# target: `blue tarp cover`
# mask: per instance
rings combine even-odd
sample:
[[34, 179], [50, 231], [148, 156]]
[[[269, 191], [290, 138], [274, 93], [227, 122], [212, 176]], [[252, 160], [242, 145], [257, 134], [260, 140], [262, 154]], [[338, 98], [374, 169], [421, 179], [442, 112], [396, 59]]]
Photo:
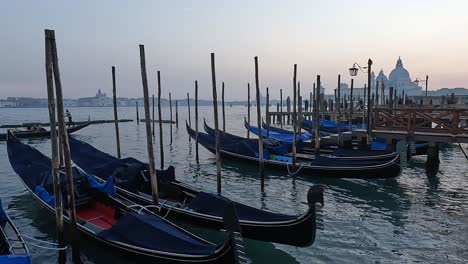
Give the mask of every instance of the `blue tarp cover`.
[[32, 262], [30, 255], [0, 255], [0, 263], [3, 264], [31, 264]]
[[55, 203], [54, 196], [49, 194], [49, 192], [43, 187], [39, 185], [35, 187], [34, 191], [36, 195], [37, 195], [50, 206], [55, 207]]
[[[225, 209], [229, 202], [231, 202], [230, 200], [222, 196], [216, 194], [201, 192], [188, 204], [189, 208], [201, 213], [222, 217]], [[245, 220], [256, 221], [273, 221], [290, 220], [296, 217], [287, 215], [270, 212], [262, 210], [240, 204], [236, 203], [234, 204], [236, 208], [239, 219]]]
[[153, 215], [141, 215], [133, 213], [128, 213], [123, 216], [109, 229], [102, 231], [98, 235], [103, 238], [150, 249], [176, 253], [190, 254], [209, 255], [215, 252], [217, 246], [196, 240], [178, 229], [166, 223], [160, 218]]
[[[269, 136], [270, 137], [282, 142], [292, 143], [294, 138], [294, 135], [289, 133], [281, 133], [273, 131], [270, 131]], [[302, 133], [296, 135], [296, 141], [303, 140], [301, 141], [306, 141], [312, 139], [312, 135], [309, 133]], [[258, 127], [254, 126], [250, 126], [249, 125], [248, 130], [257, 135], [258, 135]], [[266, 138], [268, 133], [266, 129], [262, 129], [262, 136]]]
[[111, 196], [113, 196], [117, 193], [116, 192], [114, 184], [114, 179], [113, 177], [109, 177], [105, 183], [101, 183], [97, 181], [96, 180], [93, 176], [88, 175], [88, 181], [90, 185], [90, 187], [97, 189]]

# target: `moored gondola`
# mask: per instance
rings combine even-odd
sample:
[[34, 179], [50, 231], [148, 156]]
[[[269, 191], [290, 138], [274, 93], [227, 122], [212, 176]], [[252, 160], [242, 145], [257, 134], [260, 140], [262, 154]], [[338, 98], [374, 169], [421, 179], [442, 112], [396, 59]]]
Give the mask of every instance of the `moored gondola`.
[[[299, 172], [304, 175], [310, 176], [321, 177], [354, 178], [387, 178], [399, 176], [401, 169], [399, 162], [400, 157], [397, 153], [393, 158], [380, 160], [370, 160], [364, 159], [350, 160], [333, 158], [321, 156], [313, 159], [302, 160], [298, 156], [296, 173]], [[258, 141], [254, 139], [246, 139], [241, 141], [229, 140], [225, 142], [221, 141], [221, 156], [227, 158], [245, 161], [258, 165]], [[266, 146], [264, 156], [265, 158], [264, 162], [267, 167], [284, 169], [289, 171], [292, 163], [292, 158], [287, 156], [273, 155]], [[211, 152], [215, 153], [215, 141], [213, 136], [199, 132], [198, 137], [199, 143]], [[192, 138], [196, 138], [196, 132], [186, 123], [187, 131]]]
[[[323, 157], [350, 161], [353, 160], [367, 161], [376, 160], [392, 160], [397, 156], [397, 152], [391, 152], [383, 150], [372, 150], [348, 148], [339, 147], [333, 144], [324, 144], [320, 149], [320, 153]], [[299, 138], [296, 143], [296, 153], [299, 158], [305, 160], [315, 160], [315, 151], [312, 143], [302, 141]], [[284, 142], [280, 140], [268, 138], [268, 139], [263, 140], [268, 143], [272, 140], [276, 140], [281, 147], [270, 148], [271, 143], [265, 146], [270, 149], [273, 155], [280, 155], [288, 157], [292, 157], [292, 144], [288, 141]], [[256, 139], [248, 139], [244, 138], [224, 132], [220, 134], [221, 142], [225, 143], [229, 141], [232, 146], [232, 141], [243, 142], [251, 141], [255, 144]], [[205, 131], [210, 135], [214, 137], [214, 129], [208, 126], [205, 121], [204, 125]], [[258, 130], [255, 126], [255, 130], [250, 131], [257, 135]], [[246, 128], [248, 127], [252, 128], [254, 126], [248, 126], [246, 123]], [[265, 128], [262, 132], [266, 135]]]
[[[43, 131], [18, 131], [14, 132], [16, 138], [45, 138], [50, 137], [50, 131], [43, 129]], [[70, 127], [67, 128], [67, 132], [70, 134], [82, 129], [90, 125], [90, 121], [86, 122], [86, 123]], [[0, 133], [0, 141], [5, 141], [7, 138], [7, 133]]]
[[5, 212], [3, 209], [1, 199], [0, 200], [0, 263], [5, 264], [27, 264], [31, 263], [31, 257], [28, 248], [26, 244], [15, 225]]
[[[217, 246], [182, 229], [165, 219], [152, 214], [140, 214], [145, 208], [116, 196], [111, 196], [115, 191], [113, 187], [113, 177], [109, 178], [107, 182], [101, 184], [97, 182], [78, 167], [73, 167], [73, 179], [75, 186], [75, 201], [77, 217], [77, 228], [80, 233], [120, 253], [132, 256], [135, 260], [149, 262], [154, 261], [162, 263], [233, 263], [236, 253], [233, 246], [235, 242], [234, 237], [233, 222], [227, 226], [229, 236], [221, 246]], [[52, 189], [51, 160], [34, 148], [21, 142], [9, 134], [7, 146], [10, 163], [32, 196], [51, 213], [55, 213]], [[65, 207], [64, 222], [69, 222], [67, 210]], [[66, 191], [63, 191], [64, 202], [66, 206]], [[63, 173], [60, 174], [61, 182], [65, 181]]]
[[[294, 216], [257, 209], [237, 202], [233, 202], [239, 217], [239, 222], [243, 236], [254, 239], [298, 246], [308, 246], [314, 242], [316, 231], [316, 206], [323, 206], [323, 186], [316, 185], [311, 187], [307, 195], [309, 209], [302, 215]], [[161, 200], [157, 210], [159, 214], [164, 215], [172, 219], [182, 220], [191, 224], [218, 229], [223, 228], [221, 210], [226, 204], [232, 201], [222, 196], [206, 192], [185, 183], [176, 181], [174, 167], [170, 166], [167, 170], [157, 172], [159, 193]], [[140, 204], [147, 205], [151, 204], [150, 188], [147, 178], [148, 165], [133, 158], [119, 159], [103, 152], [86, 143], [70, 136], [71, 153], [73, 161], [86, 171], [102, 179], [106, 179], [111, 175], [115, 176], [118, 193]]]

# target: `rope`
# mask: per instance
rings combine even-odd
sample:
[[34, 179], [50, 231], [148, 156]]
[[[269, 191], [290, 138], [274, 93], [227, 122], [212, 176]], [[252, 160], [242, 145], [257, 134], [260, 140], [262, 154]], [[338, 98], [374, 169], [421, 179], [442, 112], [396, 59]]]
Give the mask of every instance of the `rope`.
[[[58, 251], [62, 250], [66, 250], [67, 248], [66, 246], [62, 248], [52, 247], [48, 247], [39, 245], [34, 243], [28, 242], [16, 242], [12, 244], [9, 249], [10, 253], [12, 251], [13, 247], [17, 246], [15, 245], [25, 244], [33, 246], [44, 249], [49, 250]], [[44, 242], [46, 241], [41, 241]]]
[[468, 159], [468, 156], [464, 150], [460, 143], [458, 143], [459, 146], [466, 159]]
[[173, 203], [170, 207], [166, 213], [163, 218], [166, 218], [171, 210], [177, 205], [177, 203]]
[[286, 163], [287, 167], [288, 174], [290, 175], [294, 175], [298, 173], [302, 168], [304, 165], [304, 163], [301, 163], [298, 169], [293, 173], [291, 172], [289, 167], [289, 163]]

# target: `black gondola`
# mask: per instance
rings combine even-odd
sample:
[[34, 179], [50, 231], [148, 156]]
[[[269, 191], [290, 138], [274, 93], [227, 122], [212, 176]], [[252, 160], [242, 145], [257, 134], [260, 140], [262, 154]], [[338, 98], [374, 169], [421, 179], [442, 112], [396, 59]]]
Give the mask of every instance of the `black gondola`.
[[5, 264], [28, 264], [32, 263], [28, 248], [25, 242], [20, 234], [18, 230], [12, 221], [4, 211], [2, 205], [0, 198], [0, 263]]
[[[45, 138], [50, 137], [50, 131], [44, 129], [43, 131], [15, 131], [14, 134], [16, 138]], [[88, 126], [91, 122], [89, 121], [85, 123], [67, 128], [67, 132], [70, 134], [82, 129]], [[4, 141], [7, 140], [7, 133], [0, 133], [0, 141]]]
[[[298, 246], [308, 246], [314, 242], [316, 231], [316, 203], [323, 205], [323, 186], [317, 185], [311, 187], [307, 195], [309, 209], [303, 215], [293, 216], [257, 209], [249, 206], [234, 202], [238, 216], [243, 236], [254, 239]], [[159, 192], [161, 200], [157, 211], [162, 215], [167, 215], [173, 219], [179, 219], [191, 224], [218, 229], [223, 228], [220, 210], [225, 204], [232, 201], [222, 196], [204, 192], [190, 185], [180, 182], [175, 179], [174, 167], [170, 166], [166, 171], [157, 171]], [[133, 158], [119, 159], [103, 152], [86, 143], [70, 136], [71, 153], [73, 161], [87, 172], [104, 179], [112, 175], [116, 178], [119, 193], [140, 204], [147, 205], [152, 204], [150, 188], [145, 171], [148, 169], [148, 165]]]
[[[77, 216], [77, 228], [80, 233], [97, 241], [117, 251], [131, 256], [139, 261], [166, 263], [233, 263], [236, 255], [235, 246], [233, 223], [227, 224], [228, 236], [223, 245], [217, 246], [182, 229], [163, 218], [152, 214], [140, 214], [135, 208], [145, 209], [138, 205], [122, 199], [118, 196], [114, 197], [109, 194], [116, 191], [113, 187], [113, 176], [104, 184], [97, 183], [93, 178], [77, 167], [73, 167], [73, 178], [75, 185], [75, 201]], [[52, 190], [51, 160], [34, 148], [21, 142], [9, 134], [7, 142], [8, 155], [11, 165], [33, 197], [50, 212], [54, 214], [54, 198], [49, 194]], [[64, 221], [69, 223], [68, 213], [65, 207]], [[66, 205], [66, 190], [62, 195]], [[64, 176], [62, 172], [60, 181], [65, 182]]]
[[[314, 159], [301, 160], [299, 157], [297, 160], [297, 166], [301, 174], [320, 177], [355, 178], [389, 178], [399, 176], [401, 169], [399, 162], [400, 157], [398, 154], [389, 160], [360, 160], [362, 159], [352, 160], [340, 159], [321, 156]], [[227, 158], [240, 160], [258, 164], [258, 139], [231, 140], [225, 138], [221, 142], [221, 156]], [[275, 168], [289, 170], [291, 164], [292, 158], [279, 155], [270, 154], [269, 151], [273, 149], [267, 145], [264, 149], [265, 166]], [[215, 141], [214, 137], [208, 134], [199, 132], [198, 137], [199, 143], [211, 152], [215, 154]], [[187, 131], [192, 138], [196, 139], [196, 132], [186, 123]]]
[[[382, 161], [385, 160], [389, 161], [394, 159], [398, 153], [379, 150], [368, 150], [362, 149], [344, 148], [329, 144], [326, 144], [320, 148], [320, 155], [329, 158], [344, 160], [359, 160], [363, 161], [378, 160]], [[304, 160], [315, 160], [315, 151], [312, 143], [301, 141], [303, 140], [298, 140], [296, 145], [297, 153], [297, 157]], [[232, 141], [230, 140], [239, 141], [247, 140], [252, 141], [256, 139], [248, 139], [224, 132], [219, 134], [222, 142]], [[273, 139], [281, 142], [282, 146], [279, 150], [287, 150], [288, 153], [275, 153], [289, 157], [292, 157], [292, 146], [291, 142], [282, 142], [277, 139]], [[210, 135], [214, 137], [214, 129], [208, 126], [206, 122], [204, 122], [204, 130]], [[257, 135], [258, 131], [255, 126], [255, 130], [249, 130], [253, 133]], [[246, 129], [251, 129], [253, 127], [245, 123]], [[266, 132], [263, 128], [262, 134], [266, 137]], [[274, 151], [278, 149], [277, 147]]]

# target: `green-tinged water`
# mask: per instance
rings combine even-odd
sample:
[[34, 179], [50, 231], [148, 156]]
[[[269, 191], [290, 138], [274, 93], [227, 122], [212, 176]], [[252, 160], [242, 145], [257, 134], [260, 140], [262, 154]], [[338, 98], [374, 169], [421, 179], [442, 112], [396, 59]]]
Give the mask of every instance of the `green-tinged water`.
[[[285, 170], [266, 170], [265, 193], [261, 192], [257, 166], [244, 164], [240, 162], [224, 161], [222, 167], [222, 194], [234, 200], [259, 208], [290, 214], [302, 214], [307, 208], [305, 196], [309, 186], [320, 183], [326, 186], [323, 214], [324, 230], [317, 232], [316, 241], [312, 247], [302, 248], [249, 240], [245, 240], [248, 258], [255, 263], [468, 263], [468, 163], [457, 145], [442, 147], [440, 154], [440, 170], [436, 177], [427, 177], [425, 171], [425, 156], [415, 157], [398, 178], [385, 180], [335, 179], [316, 178], [305, 175], [288, 176]], [[45, 210], [30, 196], [9, 164], [5, 142], [0, 142], [0, 193], [6, 210], [23, 233], [42, 240], [55, 241], [55, 218]], [[200, 145], [200, 165], [195, 164], [195, 141], [190, 142], [184, 126], [188, 108], [179, 106], [179, 128], [173, 127], [173, 141], [170, 145], [170, 124], [163, 124], [165, 164], [176, 166], [176, 177], [180, 180], [212, 191], [216, 190], [216, 169], [214, 156]], [[119, 123], [120, 128], [122, 157], [132, 156], [143, 161], [147, 161], [146, 131], [143, 123]], [[114, 124], [91, 125], [75, 134], [79, 138], [110, 154], [116, 154]], [[131, 259], [125, 258], [91, 240], [83, 239], [81, 243], [83, 257], [91, 263], [133, 263]], [[0, 124], [14, 124], [37, 121], [48, 122], [48, 110], [44, 109], [0, 109]], [[244, 107], [226, 107], [226, 130], [231, 133], [244, 136], [243, 117], [248, 109]], [[113, 119], [113, 108], [70, 108], [75, 120], [86, 120], [90, 115], [92, 119]], [[31, 247], [33, 262], [38, 263], [56, 263], [56, 252]], [[191, 227], [181, 223], [184, 227], [213, 241], [222, 241], [223, 233]], [[50, 156], [50, 141], [46, 139], [24, 140], [46, 154]], [[200, 107], [200, 129], [204, 116], [209, 124], [213, 124], [213, 112], [211, 107]], [[119, 118], [135, 118], [135, 108], [119, 108]], [[159, 168], [159, 131], [156, 123], [155, 157]], [[168, 119], [169, 109], [163, 107], [164, 119]], [[140, 107], [140, 117], [145, 112]], [[192, 125], [194, 119], [192, 108]]]

